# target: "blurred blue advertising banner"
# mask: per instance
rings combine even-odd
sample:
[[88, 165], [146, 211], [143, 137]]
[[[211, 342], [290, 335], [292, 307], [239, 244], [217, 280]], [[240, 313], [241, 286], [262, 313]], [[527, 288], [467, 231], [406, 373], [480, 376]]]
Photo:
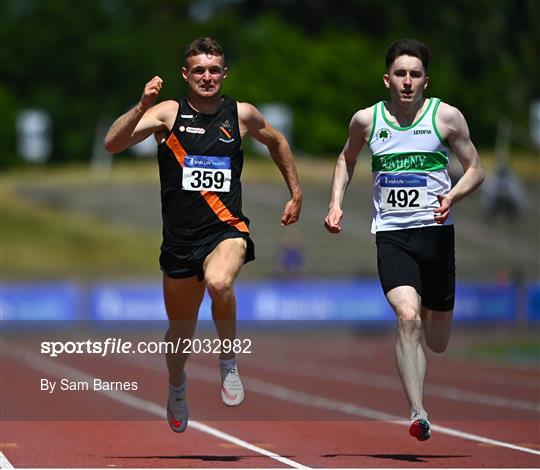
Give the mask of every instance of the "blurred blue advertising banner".
[[378, 283], [374, 281], [330, 281], [307, 280], [303, 281], [282, 281], [251, 283], [244, 283], [238, 286], [238, 291], [239, 312], [250, 315], [246, 320], [385, 320], [393, 318], [392, 311], [387, 305]]
[[481, 321], [512, 321], [517, 319], [517, 290], [515, 286], [511, 284], [506, 284], [502, 285], [490, 283], [459, 283], [456, 288], [456, 298], [454, 312], [454, 319], [460, 321], [460, 320]]
[[[113, 320], [166, 320], [161, 282], [115, 282], [92, 284], [84, 287], [69, 283], [50, 283], [2, 284], [1, 303], [1, 320]], [[239, 282], [236, 287], [239, 320], [334, 320], [367, 321], [393, 320], [394, 316], [384, 297], [378, 281], [365, 281], [281, 280], [279, 281]], [[489, 283], [462, 283], [457, 286], [455, 316], [456, 321], [513, 321], [517, 319], [518, 292], [515, 286]], [[527, 286], [527, 318], [532, 321], [540, 320], [540, 282]], [[206, 294], [200, 310], [199, 320], [211, 320], [210, 300]]]
[[90, 289], [89, 301], [90, 303], [90, 315], [93, 320], [166, 320], [167, 318], [165, 311], [161, 284], [157, 283], [104, 283], [92, 285]]
[[2, 283], [0, 293], [0, 317], [1, 321], [20, 320], [74, 320], [80, 318], [83, 307], [82, 303], [82, 292], [75, 284], [66, 282], [64, 283]]
[[[324, 320], [344, 320], [369, 321], [392, 320], [394, 316], [383, 295], [378, 281], [310, 281], [275, 281], [238, 283], [236, 290], [238, 310], [237, 316], [238, 320]], [[136, 285], [132, 284], [96, 285], [91, 294], [92, 303], [91, 310], [93, 320], [161, 320], [166, 319], [160, 284]], [[516, 317], [516, 289], [510, 285], [501, 286], [489, 284], [460, 284], [457, 289], [455, 316], [455, 320], [486, 321], [513, 321]], [[205, 294], [199, 317], [202, 321], [211, 319], [210, 300]]]
[[540, 282], [538, 282], [529, 284], [527, 291], [527, 318], [529, 321], [540, 322]]

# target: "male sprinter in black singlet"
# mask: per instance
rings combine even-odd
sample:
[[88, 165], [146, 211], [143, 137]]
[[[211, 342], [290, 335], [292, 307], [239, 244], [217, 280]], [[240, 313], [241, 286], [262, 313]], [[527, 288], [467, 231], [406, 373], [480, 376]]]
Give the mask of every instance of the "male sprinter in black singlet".
[[[147, 83], [139, 103], [113, 123], [105, 139], [105, 148], [112, 153], [120, 152], [154, 134], [158, 147], [158, 157], [161, 185], [163, 232], [160, 263], [163, 274], [164, 297], [169, 323], [166, 340], [176, 343], [179, 338], [191, 338], [194, 333], [199, 309], [206, 287], [212, 300], [212, 314], [221, 342], [234, 340], [236, 336], [236, 303], [233, 284], [243, 264], [254, 259], [254, 247], [249, 235], [249, 221], [241, 211], [242, 198], [240, 178], [243, 164], [242, 138], [247, 134], [267, 146], [274, 161], [280, 170], [292, 197], [286, 204], [280, 224], [288, 225], [297, 221], [301, 210], [302, 196], [295, 165], [289, 145], [282, 134], [270, 126], [259, 111], [251, 104], [238, 102], [219, 93], [227, 73], [222, 47], [212, 38], [202, 37], [187, 45], [182, 75], [188, 86], [187, 96], [178, 100], [169, 100], [153, 105], [162, 87], [163, 81], [158, 75]], [[170, 387], [167, 408], [168, 423], [174, 432], [184, 432], [188, 422], [188, 409], [186, 401], [186, 375], [183, 370], [188, 355], [168, 353], [167, 360]], [[223, 402], [229, 406], [240, 405], [245, 395], [238, 373], [235, 355], [231, 350], [220, 354], [221, 389]]]

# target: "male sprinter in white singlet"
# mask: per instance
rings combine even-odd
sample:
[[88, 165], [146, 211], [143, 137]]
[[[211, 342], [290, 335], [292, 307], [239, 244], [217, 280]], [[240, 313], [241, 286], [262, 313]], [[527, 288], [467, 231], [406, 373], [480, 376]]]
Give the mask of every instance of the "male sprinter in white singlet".
[[[428, 84], [428, 67], [431, 54], [427, 46], [414, 39], [404, 39], [393, 43], [387, 51], [384, 83], [390, 92], [390, 100], [358, 111], [351, 120], [348, 139], [337, 161], [332, 182], [332, 194], [325, 226], [330, 233], [340, 233], [343, 213], [341, 209], [343, 197], [354, 170], [357, 157], [366, 142], [372, 154], [374, 216], [371, 230], [376, 237], [379, 276], [386, 298], [396, 314], [398, 325], [396, 356], [399, 373], [411, 410], [410, 434], [420, 440], [427, 440], [431, 435], [428, 415], [423, 405], [423, 388], [426, 370], [426, 362], [420, 339], [423, 330], [427, 346], [435, 352], [445, 352], [450, 336], [454, 303], [455, 277], [454, 232], [450, 211], [452, 205], [470, 193], [482, 183], [484, 177], [477, 151], [470, 138], [468, 126], [460, 111], [436, 98], [425, 98], [423, 94]], [[452, 189], [447, 169], [450, 150], [463, 167], [464, 175]]]

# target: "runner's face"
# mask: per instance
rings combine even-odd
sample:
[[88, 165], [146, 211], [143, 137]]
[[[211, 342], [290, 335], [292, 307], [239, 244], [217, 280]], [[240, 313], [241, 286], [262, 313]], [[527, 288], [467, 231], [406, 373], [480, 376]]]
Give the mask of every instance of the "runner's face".
[[428, 83], [428, 77], [425, 72], [423, 65], [420, 59], [413, 56], [403, 55], [398, 57], [390, 67], [387, 74], [384, 75], [384, 82], [386, 87], [389, 88], [392, 100], [403, 103], [412, 103], [420, 101], [423, 97], [423, 92]]
[[219, 94], [221, 86], [228, 70], [224, 65], [224, 60], [223, 56], [217, 56], [202, 54], [189, 57], [186, 62], [186, 66], [182, 68], [182, 76], [186, 80], [191, 91], [202, 98], [211, 98]]

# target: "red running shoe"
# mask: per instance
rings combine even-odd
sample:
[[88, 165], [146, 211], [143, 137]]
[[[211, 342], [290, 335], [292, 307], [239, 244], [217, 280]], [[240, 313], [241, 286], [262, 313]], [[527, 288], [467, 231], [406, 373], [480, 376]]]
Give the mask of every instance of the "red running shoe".
[[430, 424], [427, 420], [423, 419], [418, 419], [413, 421], [409, 429], [409, 434], [414, 437], [420, 441], [425, 441], [429, 439], [431, 435]]

